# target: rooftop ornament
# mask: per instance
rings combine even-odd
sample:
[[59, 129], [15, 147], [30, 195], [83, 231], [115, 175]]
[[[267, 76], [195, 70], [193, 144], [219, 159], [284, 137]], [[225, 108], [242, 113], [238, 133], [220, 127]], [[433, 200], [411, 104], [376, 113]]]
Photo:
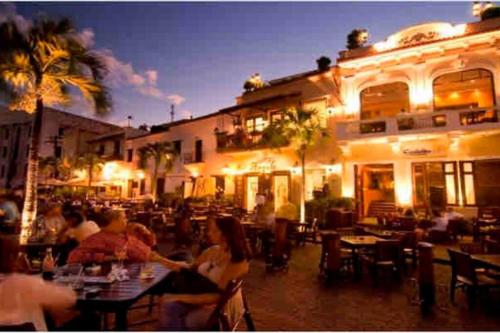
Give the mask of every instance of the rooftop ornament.
[[246, 93], [247, 92], [251, 92], [266, 86], [266, 84], [262, 79], [259, 73], [254, 73], [250, 78], [246, 80], [243, 87]]
[[466, 28], [465, 24], [452, 25], [451, 23], [438, 22], [436, 23], [427, 23], [411, 27], [398, 32], [390, 36], [384, 41], [374, 44], [375, 50], [380, 52], [396, 48], [412, 46], [426, 42], [459, 36], [464, 34]]
[[353, 29], [347, 36], [347, 44], [346, 46], [348, 50], [351, 50], [362, 47], [367, 43], [369, 35], [367, 30], [365, 29]]

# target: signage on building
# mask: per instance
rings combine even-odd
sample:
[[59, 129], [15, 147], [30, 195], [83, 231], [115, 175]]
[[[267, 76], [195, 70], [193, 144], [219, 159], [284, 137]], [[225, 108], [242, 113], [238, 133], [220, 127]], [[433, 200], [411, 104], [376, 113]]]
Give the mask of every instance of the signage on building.
[[252, 172], [263, 173], [269, 173], [275, 170], [276, 166], [275, 160], [270, 158], [267, 158], [262, 160], [251, 163], [250, 167], [250, 171]]
[[428, 155], [432, 153], [432, 150], [423, 148], [419, 149], [404, 149], [403, 152], [402, 150], [403, 154], [411, 156], [423, 156]]

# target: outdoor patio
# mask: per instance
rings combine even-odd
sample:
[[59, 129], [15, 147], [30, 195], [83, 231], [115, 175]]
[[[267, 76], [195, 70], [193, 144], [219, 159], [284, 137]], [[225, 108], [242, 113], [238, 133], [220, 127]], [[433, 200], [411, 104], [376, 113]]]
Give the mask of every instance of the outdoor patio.
[[[309, 245], [294, 248], [288, 272], [268, 273], [262, 259], [253, 259], [248, 277], [245, 279], [244, 290], [257, 330], [274, 331], [302, 330], [307, 331], [341, 330], [426, 331], [461, 331], [465, 330], [478, 331], [497, 331], [500, 326], [500, 318], [498, 317], [500, 294], [491, 293], [491, 305], [480, 303], [475, 310], [469, 311], [464, 293], [456, 292], [456, 305], [449, 302], [448, 287], [450, 276], [450, 267], [442, 265], [434, 265], [437, 288], [437, 304], [432, 315], [422, 316], [419, 307], [410, 302], [411, 295], [414, 290], [411, 286], [410, 277], [405, 275], [400, 283], [393, 279], [389, 279], [375, 288], [367, 273], [361, 281], [353, 281], [348, 275], [327, 285], [318, 275], [318, 265], [320, 254], [320, 245]], [[129, 313], [129, 322], [143, 320], [146, 309]], [[155, 330], [155, 324], [151, 323], [130, 328], [140, 330]], [[172, 248], [168, 241], [160, 245], [164, 252]], [[244, 323], [238, 330], [246, 330]], [[157, 318], [156, 311], [152, 317]]]

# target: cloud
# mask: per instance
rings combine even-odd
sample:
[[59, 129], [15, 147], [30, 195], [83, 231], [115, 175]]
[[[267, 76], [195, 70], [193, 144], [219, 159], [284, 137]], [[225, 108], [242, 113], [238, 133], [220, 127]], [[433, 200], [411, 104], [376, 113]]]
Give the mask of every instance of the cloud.
[[21, 31], [26, 31], [30, 28], [32, 24], [31, 20], [29, 20], [20, 15], [17, 14], [16, 7], [14, 4], [8, 3], [0, 3], [0, 24], [10, 20], [15, 21]]
[[79, 39], [82, 44], [87, 48], [90, 48], [94, 46], [95, 44], [94, 37], [95, 35], [93, 30], [89, 28], [85, 28], [80, 32], [77, 33], [77, 39]]
[[178, 105], [182, 104], [185, 100], [186, 99], [182, 96], [177, 94], [175, 94], [167, 96], [167, 99], [171, 102], [176, 105]]
[[[127, 86], [131, 87], [141, 95], [161, 100], [162, 101], [169, 102], [179, 105], [185, 101], [184, 97], [177, 94], [168, 94], [157, 86], [159, 75], [157, 70], [153, 69], [149, 69], [142, 71], [136, 70], [131, 63], [126, 63], [118, 59], [110, 49], [98, 49], [96, 51], [102, 58], [108, 69], [108, 73], [106, 80], [112, 87], [117, 88]], [[0, 23], [13, 19], [24, 32], [31, 26], [32, 22], [17, 13], [15, 4], [5, 3], [0, 3]], [[76, 37], [85, 47], [90, 48], [95, 47], [95, 32], [90, 28], [86, 28], [76, 33]]]

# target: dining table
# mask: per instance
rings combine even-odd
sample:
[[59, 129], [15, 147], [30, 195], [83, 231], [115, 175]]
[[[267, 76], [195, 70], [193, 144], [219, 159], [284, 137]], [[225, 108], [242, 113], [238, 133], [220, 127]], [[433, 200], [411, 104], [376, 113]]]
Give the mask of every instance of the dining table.
[[125, 265], [128, 272], [129, 279], [122, 281], [116, 281], [112, 283], [103, 284], [99, 284], [99, 291], [94, 295], [90, 296], [84, 291], [77, 294], [77, 308], [83, 312], [90, 311], [95, 311], [105, 313], [115, 313], [115, 329], [119, 331], [124, 331], [128, 329], [127, 316], [130, 307], [144, 296], [150, 294], [154, 287], [158, 285], [169, 274], [170, 270], [164, 266], [158, 263], [150, 263], [153, 272], [152, 276], [146, 279], [141, 277], [141, 268], [143, 264], [137, 263], [133, 263]]
[[488, 268], [496, 270], [500, 270], [500, 254], [476, 254], [471, 256], [472, 258], [477, 264], [482, 266]]
[[359, 249], [370, 249], [374, 247], [378, 241], [384, 241], [384, 239], [376, 236], [370, 235], [364, 235], [362, 236], [342, 236], [340, 240], [341, 240], [341, 246], [351, 249], [353, 263], [354, 273], [354, 278], [359, 278], [361, 275], [361, 267], [359, 257]]

